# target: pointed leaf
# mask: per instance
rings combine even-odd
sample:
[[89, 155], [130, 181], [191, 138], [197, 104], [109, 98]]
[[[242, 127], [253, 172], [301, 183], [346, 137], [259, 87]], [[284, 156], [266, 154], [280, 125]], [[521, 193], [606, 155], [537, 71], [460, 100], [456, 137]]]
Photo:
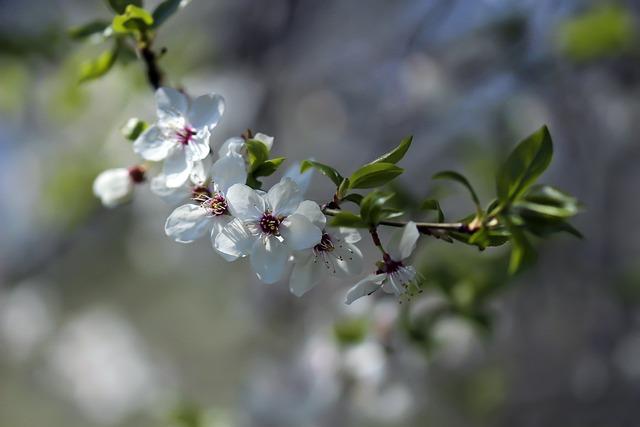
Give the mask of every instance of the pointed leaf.
[[481, 205], [478, 197], [475, 191], [467, 179], [461, 174], [457, 172], [453, 171], [442, 171], [433, 175], [432, 179], [440, 179], [451, 180], [457, 182], [461, 184], [468, 190], [477, 209], [480, 213], [482, 210]]
[[339, 186], [343, 180], [343, 177], [333, 168], [327, 165], [311, 160], [305, 160], [301, 163], [300, 172], [303, 173], [310, 168], [314, 168], [324, 175], [328, 177], [336, 186]]
[[404, 172], [404, 169], [398, 167], [393, 164], [381, 162], [363, 166], [351, 175], [350, 179], [350, 188], [373, 188], [386, 184]]
[[389, 163], [394, 164], [400, 161], [404, 156], [410, 147], [412, 142], [413, 136], [409, 136], [404, 138], [396, 148], [389, 152], [383, 155], [368, 164], [383, 163]]

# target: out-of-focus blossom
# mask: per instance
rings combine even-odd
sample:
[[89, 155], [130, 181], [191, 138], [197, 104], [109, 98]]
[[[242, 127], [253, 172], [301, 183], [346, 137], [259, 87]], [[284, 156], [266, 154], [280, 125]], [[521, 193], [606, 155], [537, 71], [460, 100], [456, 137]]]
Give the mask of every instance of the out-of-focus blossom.
[[93, 192], [101, 201], [103, 205], [110, 208], [118, 206], [131, 200], [133, 196], [134, 186], [145, 181], [145, 169], [140, 166], [135, 166], [129, 169], [123, 168], [108, 169], [99, 174], [94, 181], [93, 186]]

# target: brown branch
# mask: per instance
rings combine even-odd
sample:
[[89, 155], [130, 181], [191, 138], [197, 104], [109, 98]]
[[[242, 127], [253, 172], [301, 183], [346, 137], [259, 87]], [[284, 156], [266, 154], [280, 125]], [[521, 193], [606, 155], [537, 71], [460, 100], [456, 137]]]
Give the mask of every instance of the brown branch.
[[158, 56], [151, 46], [151, 42], [139, 43], [138, 50], [139, 54], [145, 65], [147, 80], [154, 90], [157, 90], [163, 83], [164, 74], [158, 64]]

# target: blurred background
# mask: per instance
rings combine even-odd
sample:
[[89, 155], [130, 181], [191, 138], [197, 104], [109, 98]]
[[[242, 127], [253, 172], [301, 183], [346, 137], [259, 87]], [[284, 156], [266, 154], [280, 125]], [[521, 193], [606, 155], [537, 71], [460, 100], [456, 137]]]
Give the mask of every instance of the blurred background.
[[[538, 264], [515, 278], [506, 276], [508, 247], [486, 250], [424, 238], [415, 259], [425, 280], [423, 293], [400, 305], [393, 297], [378, 295], [347, 306], [342, 301], [350, 283], [328, 281], [300, 299], [288, 293], [287, 284], [261, 285], [244, 262], [228, 264], [213, 254], [208, 239], [184, 246], [165, 238], [162, 225], [172, 208], [141, 187], [132, 204], [113, 210], [102, 209], [90, 188], [99, 170], [137, 163], [120, 129], [130, 116], [153, 121], [155, 104], [139, 61], [118, 64], [102, 79], [78, 85], [78, 64], [99, 55], [105, 45], [69, 40], [67, 28], [98, 18], [110, 19], [112, 12], [99, 0], [0, 0], [0, 374], [0, 426], [183, 426], [525, 426], [601, 427], [640, 426], [640, 234], [638, 230], [640, 162], [640, 3], [635, 1], [541, 0], [269, 0], [195, 0], [169, 20], [160, 31], [154, 47], [167, 49], [160, 62], [170, 83], [196, 94], [214, 90], [227, 98], [227, 111], [212, 140], [217, 144], [249, 127], [276, 137], [273, 154], [299, 160], [312, 157], [346, 173], [393, 147], [408, 133], [416, 136], [396, 189], [407, 204], [437, 196], [449, 219], [464, 216], [474, 208], [461, 188], [429, 179], [437, 170], [453, 169], [467, 174], [486, 203], [494, 195], [494, 174], [514, 144], [546, 122], [556, 143], [554, 161], [542, 180], [577, 196], [587, 208], [574, 222], [586, 240], [561, 235], [540, 244]], [[332, 184], [316, 175], [308, 197], [327, 201]], [[374, 253], [367, 249], [367, 264], [373, 269]]]

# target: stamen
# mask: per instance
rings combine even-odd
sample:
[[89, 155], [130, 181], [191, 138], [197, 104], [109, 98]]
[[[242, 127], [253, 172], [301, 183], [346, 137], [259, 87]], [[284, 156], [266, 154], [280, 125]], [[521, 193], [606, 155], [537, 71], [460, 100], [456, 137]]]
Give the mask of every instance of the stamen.
[[314, 246], [314, 250], [316, 253], [321, 252], [332, 252], [335, 248], [335, 247], [329, 234], [323, 232], [321, 240], [318, 244]]
[[178, 141], [181, 145], [188, 145], [196, 134], [196, 131], [192, 128], [188, 126], [186, 126], [182, 129], [177, 131], [176, 134]]
[[282, 219], [275, 216], [270, 212], [264, 212], [259, 222], [259, 225], [263, 233], [273, 235], [279, 235], [279, 226], [282, 221]]
[[226, 200], [223, 195], [219, 193], [215, 193], [214, 195], [202, 203], [202, 206], [206, 208], [213, 216], [219, 216], [224, 215], [228, 213], [228, 206]]

